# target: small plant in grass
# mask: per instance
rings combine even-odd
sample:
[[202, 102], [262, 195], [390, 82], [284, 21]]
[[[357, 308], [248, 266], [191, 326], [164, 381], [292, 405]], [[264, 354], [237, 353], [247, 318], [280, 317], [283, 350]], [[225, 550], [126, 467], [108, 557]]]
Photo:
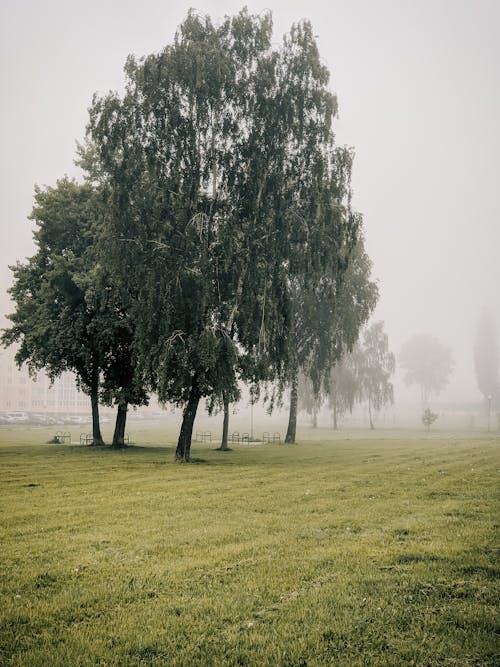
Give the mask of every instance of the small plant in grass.
[[429, 431], [430, 427], [438, 418], [438, 414], [433, 412], [430, 408], [427, 408], [424, 412], [422, 416], [422, 421], [425, 426], [426, 426], [426, 430]]

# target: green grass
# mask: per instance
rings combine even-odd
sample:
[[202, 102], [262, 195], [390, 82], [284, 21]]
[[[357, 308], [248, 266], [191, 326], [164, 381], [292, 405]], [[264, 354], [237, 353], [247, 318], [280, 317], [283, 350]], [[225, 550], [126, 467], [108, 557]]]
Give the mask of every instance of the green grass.
[[334, 440], [289, 446], [238, 446], [230, 453], [214, 452], [215, 446], [193, 444], [194, 465], [173, 464], [174, 446], [154, 447], [158, 434], [144, 427], [137, 440], [143, 444], [119, 451], [43, 444], [51, 433], [43, 430], [0, 429], [2, 538], [0, 664], [30, 666], [162, 665], [175, 666], [243, 665], [260, 666], [389, 666], [394, 665], [491, 666], [499, 664], [497, 505], [495, 499], [500, 462], [498, 437], [393, 432], [389, 437], [339, 434]]

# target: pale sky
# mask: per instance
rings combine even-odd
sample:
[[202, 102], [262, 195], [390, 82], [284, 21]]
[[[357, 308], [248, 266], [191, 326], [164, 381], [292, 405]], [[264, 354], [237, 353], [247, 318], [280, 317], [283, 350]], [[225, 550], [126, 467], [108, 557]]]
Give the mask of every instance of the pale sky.
[[[307, 17], [312, 22], [322, 56], [331, 73], [331, 88], [338, 96], [340, 110], [336, 133], [338, 143], [355, 147], [356, 156], [353, 175], [354, 205], [364, 215], [367, 246], [382, 295], [374, 318], [384, 320], [394, 353], [415, 333], [432, 333], [452, 349], [457, 369], [440, 400], [478, 400], [473, 367], [473, 345], [480, 312], [485, 304], [493, 312], [500, 330], [500, 197], [498, 161], [500, 154], [500, 0], [336, 0], [282, 1], [246, 2], [250, 12], [273, 11], [276, 43], [295, 20]], [[168, 43], [191, 5], [216, 20], [240, 10], [244, 3], [153, 0], [86, 0], [0, 0], [0, 189], [0, 312], [10, 309], [5, 292], [12, 277], [6, 266], [33, 253], [32, 224], [26, 219], [32, 207], [34, 183], [51, 185], [64, 174], [80, 176], [73, 164], [76, 140], [82, 140], [93, 92], [123, 89], [123, 65], [129, 52], [140, 56], [159, 50]]]

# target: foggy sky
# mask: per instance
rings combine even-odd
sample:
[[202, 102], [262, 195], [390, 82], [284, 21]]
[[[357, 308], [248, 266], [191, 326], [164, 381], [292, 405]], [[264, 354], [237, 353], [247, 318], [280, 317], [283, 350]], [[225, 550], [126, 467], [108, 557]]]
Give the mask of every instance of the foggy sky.
[[[473, 367], [473, 344], [482, 306], [488, 306], [500, 327], [500, 204], [498, 160], [500, 152], [500, 0], [340, 0], [246, 2], [251, 13], [272, 9], [277, 43], [294, 20], [311, 19], [322, 58], [331, 71], [331, 89], [338, 95], [340, 112], [336, 127], [337, 142], [356, 148], [353, 182], [355, 208], [363, 213], [367, 246], [382, 295], [374, 318], [384, 320], [394, 353], [414, 333], [432, 333], [451, 348], [457, 365], [451, 382], [439, 400], [475, 400], [479, 398]], [[0, 313], [10, 310], [5, 292], [12, 278], [6, 266], [33, 253], [32, 224], [26, 219], [32, 207], [34, 184], [53, 185], [62, 175], [80, 176], [74, 165], [75, 141], [83, 138], [93, 92], [123, 89], [123, 65], [129, 52], [141, 56], [159, 50], [170, 41], [191, 5], [215, 19], [238, 12], [244, 2], [129, 0], [0, 0], [0, 147]], [[417, 389], [406, 392], [397, 385], [397, 397], [418, 399]]]

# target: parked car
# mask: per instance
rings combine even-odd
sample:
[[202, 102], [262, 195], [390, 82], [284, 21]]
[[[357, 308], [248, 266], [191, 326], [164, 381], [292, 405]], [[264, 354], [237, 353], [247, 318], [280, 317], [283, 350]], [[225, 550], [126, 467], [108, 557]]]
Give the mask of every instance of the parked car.
[[51, 425], [56, 423], [56, 420], [51, 416], [45, 413], [33, 412], [29, 414], [29, 423], [37, 425]]
[[68, 418], [67, 423], [78, 425], [88, 424], [91, 420], [88, 416], [76, 415], [75, 415]]
[[32, 412], [33, 413], [29, 413], [29, 422], [32, 424], [39, 425], [43, 425], [47, 424], [47, 418], [45, 414], [44, 413], [40, 413]]
[[29, 416], [27, 412], [21, 411], [14, 411], [12, 412], [8, 412], [7, 415], [11, 420], [11, 423], [15, 424], [20, 423], [28, 423], [29, 421]]
[[13, 423], [13, 419], [6, 413], [0, 413], [0, 424], [11, 424]]

